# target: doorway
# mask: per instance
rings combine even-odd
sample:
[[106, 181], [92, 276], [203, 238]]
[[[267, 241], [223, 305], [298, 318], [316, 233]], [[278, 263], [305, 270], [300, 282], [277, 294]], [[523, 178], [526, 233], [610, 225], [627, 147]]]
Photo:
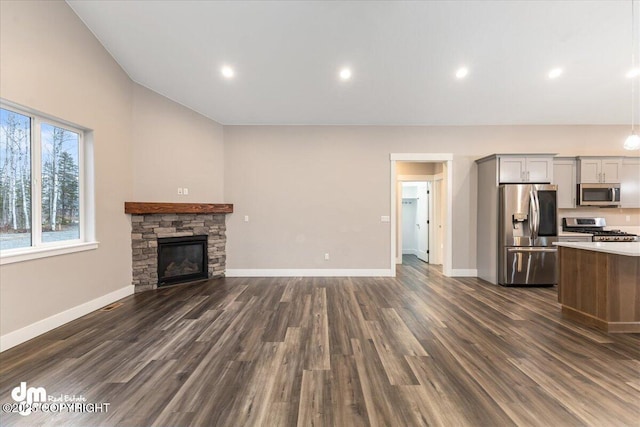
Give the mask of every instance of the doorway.
[[[452, 186], [453, 176], [453, 155], [449, 153], [436, 153], [432, 154], [414, 153], [392, 153], [390, 157], [391, 165], [391, 265], [392, 275], [395, 276], [395, 265], [402, 262], [402, 230], [400, 226], [402, 213], [402, 181], [431, 181], [432, 195], [437, 201], [432, 200], [431, 207], [432, 219], [429, 225], [429, 263], [434, 264], [442, 264], [442, 271], [445, 276], [452, 277], [452, 230], [450, 226], [452, 219], [453, 190]], [[413, 170], [403, 169], [405, 165], [411, 163], [413, 168], [423, 164], [439, 165], [441, 173], [430, 173], [419, 172], [417, 176]]]
[[430, 254], [430, 229], [433, 206], [431, 187], [431, 181], [401, 181], [402, 195], [402, 213], [399, 217], [399, 227], [402, 231], [400, 238], [402, 251], [402, 255], [414, 255], [419, 259], [429, 264]]

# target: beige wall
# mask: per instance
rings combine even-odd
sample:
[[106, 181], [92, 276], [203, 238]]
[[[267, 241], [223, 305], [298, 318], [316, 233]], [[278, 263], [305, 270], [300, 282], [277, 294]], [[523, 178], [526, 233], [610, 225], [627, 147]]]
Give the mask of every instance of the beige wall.
[[94, 130], [96, 210], [96, 236], [100, 244], [97, 250], [5, 265], [1, 266], [0, 305], [0, 334], [5, 334], [131, 284], [130, 222], [123, 212], [123, 202], [131, 198], [132, 178], [131, 149], [131, 110], [132, 102], [131, 81], [72, 11], [64, 2], [1, 1], [0, 6], [0, 95], [5, 99]]
[[[380, 215], [390, 215], [390, 153], [453, 153], [453, 269], [476, 269], [476, 207], [477, 169], [473, 160], [492, 153], [513, 153], [544, 152], [565, 155], [626, 155], [622, 143], [628, 132], [628, 126], [479, 126], [457, 127], [291, 126], [225, 126], [225, 199], [235, 205], [235, 213], [228, 216], [228, 248], [227, 269], [291, 268], [323, 268], [388, 269], [390, 260], [390, 223], [380, 223]], [[322, 258], [327, 251], [331, 256], [328, 262]], [[245, 214], [251, 218], [249, 222], [242, 221]]]
[[[213, 121], [137, 84], [133, 84], [133, 200], [139, 201], [222, 203], [224, 199], [223, 194], [224, 151], [222, 125]], [[177, 187], [189, 189], [189, 195], [178, 195]]]
[[[96, 250], [4, 265], [0, 269], [0, 334], [6, 334], [130, 285], [131, 279], [130, 219], [123, 210], [126, 201], [223, 202], [223, 134], [221, 125], [132, 82], [129, 78], [67, 5], [61, 1], [23, 2], [1, 1], [0, 5], [1, 31], [0, 96], [4, 99], [92, 130], [94, 139], [96, 219], [96, 237], [100, 244]], [[189, 187], [189, 196], [177, 196], [177, 187]]]

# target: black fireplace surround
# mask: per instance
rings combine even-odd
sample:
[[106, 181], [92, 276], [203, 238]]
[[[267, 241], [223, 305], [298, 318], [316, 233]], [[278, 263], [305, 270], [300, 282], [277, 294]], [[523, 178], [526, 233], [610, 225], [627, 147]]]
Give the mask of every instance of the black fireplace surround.
[[158, 238], [158, 287], [187, 282], [208, 278], [208, 257], [207, 242], [208, 236], [204, 235], [196, 235], [198, 236]]

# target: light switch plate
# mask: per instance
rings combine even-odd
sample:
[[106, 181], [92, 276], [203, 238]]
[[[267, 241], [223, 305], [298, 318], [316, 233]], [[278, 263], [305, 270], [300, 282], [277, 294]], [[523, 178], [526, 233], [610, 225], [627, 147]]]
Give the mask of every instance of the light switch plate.
[[389, 223], [390, 221], [390, 217], [388, 216], [381, 216], [381, 222], [385, 223]]

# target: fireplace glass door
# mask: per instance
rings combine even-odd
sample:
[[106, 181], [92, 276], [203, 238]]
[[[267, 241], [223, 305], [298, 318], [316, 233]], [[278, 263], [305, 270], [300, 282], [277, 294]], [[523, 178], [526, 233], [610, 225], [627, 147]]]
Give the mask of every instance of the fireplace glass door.
[[188, 236], [190, 237], [167, 238], [158, 238], [158, 286], [187, 282], [202, 279], [206, 279], [208, 276], [207, 236]]

